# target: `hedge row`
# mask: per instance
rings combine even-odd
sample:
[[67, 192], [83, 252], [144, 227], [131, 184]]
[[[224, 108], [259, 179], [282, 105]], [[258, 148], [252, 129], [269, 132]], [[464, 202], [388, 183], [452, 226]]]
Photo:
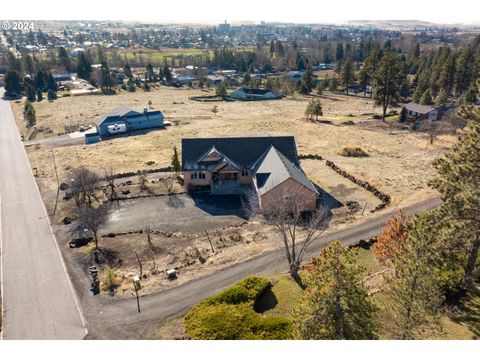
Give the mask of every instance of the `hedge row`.
[[387, 206], [390, 202], [390, 196], [382, 192], [372, 185], [365, 181], [359, 179], [343, 170], [337, 166], [336, 166], [334, 162], [327, 160], [326, 165], [330, 167], [339, 174], [355, 183], [370, 192], [382, 201], [382, 204], [378, 205], [373, 211], [376, 211], [382, 209]]
[[297, 157], [301, 160], [302, 159], [308, 159], [319, 160], [323, 160], [322, 156], [321, 156], [317, 154], [302, 154], [304, 155], [300, 155]]
[[289, 320], [278, 317], [263, 317], [254, 311], [254, 303], [271, 285], [269, 281], [263, 277], [253, 276], [245, 279], [219, 294], [205, 300], [190, 310], [184, 318], [187, 334], [190, 339], [205, 340], [248, 340], [259, 339], [263, 340], [286, 339], [291, 338], [291, 324]]
[[[137, 172], [132, 172], [118, 173], [113, 175], [114, 179], [118, 179], [123, 178], [137, 176], [143, 172], [140, 170], [135, 171]], [[143, 170], [144, 172], [148, 174], [164, 172], [173, 172], [174, 170], [172, 166], [167, 166], [169, 167], [166, 167], [154, 169]]]

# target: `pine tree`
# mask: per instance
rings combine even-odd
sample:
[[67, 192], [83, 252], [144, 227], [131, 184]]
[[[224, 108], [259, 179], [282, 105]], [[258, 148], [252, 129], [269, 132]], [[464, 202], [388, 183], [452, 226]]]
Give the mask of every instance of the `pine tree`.
[[181, 166], [178, 155], [177, 148], [175, 147], [174, 146], [172, 159], [171, 164], [171, 165], [176, 174], [178, 174], [180, 171], [181, 173]]
[[13, 70], [9, 70], [6, 74], [4, 81], [5, 81], [5, 87], [6, 95], [17, 95], [21, 92], [22, 88], [22, 86], [21, 79], [17, 71]]
[[388, 106], [396, 105], [399, 99], [399, 88], [401, 80], [401, 72], [399, 59], [395, 54], [390, 51], [386, 51], [379, 64], [379, 67], [374, 77], [375, 97], [376, 104], [382, 106], [383, 113], [381, 117], [384, 122]]
[[477, 98], [477, 93], [475, 87], [472, 86], [471, 85], [465, 94], [464, 103], [467, 104], [471, 104], [475, 102]]
[[41, 90], [39, 88], [36, 92], [37, 101], [39, 102], [43, 100], [43, 94]]
[[318, 120], [318, 116], [322, 116], [323, 115], [323, 111], [322, 106], [320, 100], [316, 99], [312, 99], [308, 104], [305, 111], [305, 115], [310, 119], [311, 116], [316, 116], [316, 120]]
[[398, 213], [389, 218], [387, 226], [385, 227], [377, 238], [377, 242], [373, 245], [373, 252], [376, 258], [382, 263], [389, 263], [394, 256], [399, 252], [399, 249], [404, 241], [408, 238], [408, 233], [406, 228], [408, 217], [402, 210]]
[[448, 95], [447, 91], [443, 88], [441, 88], [440, 91], [435, 100], [435, 104], [438, 106], [445, 106], [448, 101]]
[[52, 74], [49, 71], [47, 79], [47, 84], [46, 86], [47, 90], [51, 90], [54, 92], [56, 92], [58, 88], [55, 79], [54, 79]]
[[27, 121], [27, 125], [30, 127], [31, 127], [35, 126], [36, 122], [36, 115], [35, 110], [32, 104], [28, 99], [25, 103], [24, 108], [24, 116]]
[[305, 281], [307, 288], [302, 299], [294, 309], [293, 318], [293, 324], [295, 337], [301, 339], [346, 339], [355, 340], [376, 338], [376, 332], [375, 319], [376, 309], [362, 284], [362, 280], [366, 271], [356, 263], [356, 255], [354, 251], [343, 247], [339, 241], [334, 241], [327, 247], [323, 249], [318, 257], [314, 257], [311, 264], [306, 266], [307, 274]]
[[347, 95], [349, 94], [348, 91], [348, 87], [352, 84], [355, 79], [353, 68], [352, 60], [349, 58], [347, 58], [342, 67], [341, 73], [340, 74], [340, 78], [343, 86], [345, 87]]
[[439, 273], [438, 256], [435, 246], [437, 239], [432, 231], [424, 231], [436, 227], [436, 222], [432, 222], [427, 214], [415, 218], [407, 228], [408, 238], [400, 243], [398, 248], [390, 259], [395, 269], [394, 275], [388, 280], [383, 307], [385, 319], [382, 323], [388, 336], [395, 339], [418, 339], [423, 337], [423, 330], [437, 324], [441, 300], [440, 290], [438, 282]]
[[433, 101], [432, 102], [432, 97], [429, 89], [427, 89], [422, 96], [420, 100], [420, 104], [425, 105], [432, 105]]
[[51, 89], [49, 89], [47, 93], [47, 98], [49, 101], [53, 101], [53, 100], [57, 99], [57, 93]]
[[443, 202], [440, 209], [444, 218], [439, 225], [456, 229], [452, 233], [460, 236], [461, 246], [465, 255], [465, 289], [472, 290], [474, 283], [474, 275], [477, 265], [480, 248], [480, 195], [479, 191], [480, 187], [480, 109], [475, 107], [463, 107], [462, 116], [468, 120], [467, 131], [453, 148], [451, 152], [444, 157], [435, 161], [434, 166], [439, 173], [430, 183], [433, 188], [440, 192]]
[[77, 73], [78, 77], [86, 80], [89, 81], [90, 79], [91, 71], [92, 73], [91, 65], [84, 52], [80, 52], [78, 58], [77, 69]]

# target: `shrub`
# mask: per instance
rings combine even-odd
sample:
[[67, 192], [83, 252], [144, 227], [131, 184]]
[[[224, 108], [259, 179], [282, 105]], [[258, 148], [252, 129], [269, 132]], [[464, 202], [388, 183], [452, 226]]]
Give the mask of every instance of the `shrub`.
[[205, 301], [210, 305], [213, 305], [222, 303], [227, 304], [237, 304], [253, 302], [266, 290], [270, 287], [270, 282], [265, 278], [256, 276], [252, 276], [243, 280], [219, 294]]
[[340, 155], [348, 157], [368, 157], [368, 155], [364, 150], [359, 147], [345, 147], [341, 150]]
[[265, 278], [254, 276], [245, 279], [219, 294], [202, 302], [190, 310], [184, 318], [186, 330], [190, 339], [210, 340], [215, 339], [247, 340], [258, 339], [286, 339], [291, 338], [291, 324], [289, 320], [280, 317], [264, 318], [254, 311], [255, 300], [270, 286], [270, 282]]
[[114, 270], [108, 267], [105, 271], [102, 283], [102, 289], [108, 291], [112, 291], [119, 286], [120, 286], [120, 280]]

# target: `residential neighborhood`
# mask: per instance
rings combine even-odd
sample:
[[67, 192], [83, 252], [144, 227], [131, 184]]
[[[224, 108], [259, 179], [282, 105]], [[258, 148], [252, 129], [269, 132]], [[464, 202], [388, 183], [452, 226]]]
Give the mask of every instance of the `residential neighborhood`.
[[[299, 2], [293, 6], [249, 1], [231, 8], [212, 1], [156, 4], [139, 0], [138, 4], [86, 3], [69, 12], [64, 4], [42, 14], [42, 5], [29, 3], [41, 20], [3, 20], [0, 38], [0, 353], [4, 343], [28, 348], [15, 340], [70, 340], [61, 356], [130, 356], [135, 353], [176, 357], [252, 356], [234, 347], [251, 348], [245, 340], [258, 340], [260, 352], [276, 357], [296, 357], [307, 343], [321, 356], [419, 356], [414, 344], [423, 344], [430, 355], [441, 358], [443, 345], [450, 351], [478, 350], [480, 324], [480, 25], [452, 4], [435, 7], [406, 0], [403, 7], [381, 9], [371, 1], [345, 4]], [[84, 343], [99, 344], [100, 351], [85, 352]], [[399, 20], [368, 20], [373, 10], [379, 10], [378, 18]], [[129, 340], [153, 340], [151, 353], [144, 343]], [[197, 342], [189, 340], [233, 340], [237, 342]], [[388, 353], [381, 353], [379, 344], [387, 344]], [[370, 350], [356, 348], [367, 341]], [[334, 353], [323, 350], [332, 343]], [[92, 340], [122, 340], [114, 343]]]

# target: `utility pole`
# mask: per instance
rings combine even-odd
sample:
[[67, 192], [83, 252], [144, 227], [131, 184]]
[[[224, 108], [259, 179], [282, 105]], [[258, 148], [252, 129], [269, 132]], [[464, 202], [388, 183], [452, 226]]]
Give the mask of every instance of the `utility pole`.
[[138, 291], [140, 287], [140, 280], [136, 275], [133, 279], [133, 283], [135, 291], [137, 303], [137, 308], [139, 314], [141, 312], [140, 307]]
[[59, 193], [60, 189], [59, 179], [58, 174], [56, 162], [54, 152], [52, 147], [51, 149], [51, 153], [54, 166], [55, 173], [57, 184], [57, 190], [55, 204], [53, 214], [54, 216], [56, 213], [58, 202]]

